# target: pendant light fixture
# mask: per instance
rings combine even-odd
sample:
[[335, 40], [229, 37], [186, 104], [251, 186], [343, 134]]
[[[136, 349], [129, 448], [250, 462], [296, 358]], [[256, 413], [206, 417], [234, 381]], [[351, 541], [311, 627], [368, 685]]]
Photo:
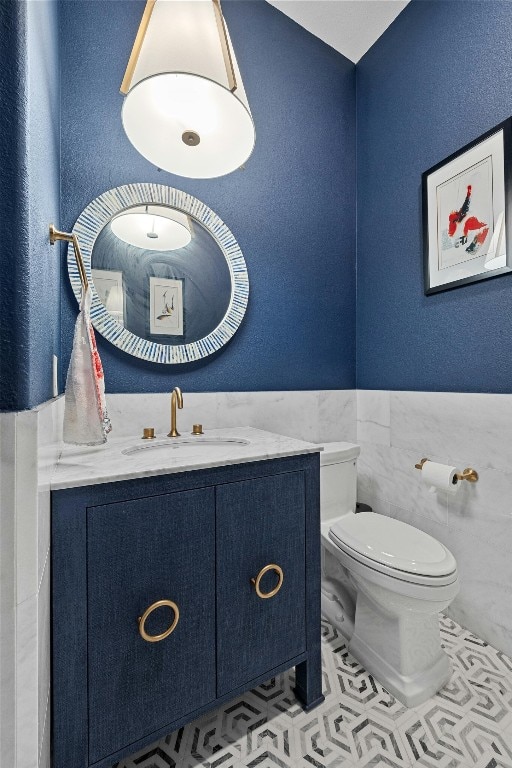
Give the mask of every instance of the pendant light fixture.
[[145, 250], [162, 251], [176, 250], [189, 244], [191, 240], [191, 228], [189, 219], [183, 212], [161, 206], [142, 205], [134, 207], [114, 217], [110, 224], [112, 231], [117, 238], [129, 244]]
[[254, 125], [227, 27], [222, 14], [219, 0], [148, 0], [121, 87], [121, 93], [125, 94], [122, 112], [123, 127], [130, 141], [143, 156], [156, 166], [177, 175], [192, 178], [213, 178], [232, 172], [241, 166], [251, 154], [255, 143]]

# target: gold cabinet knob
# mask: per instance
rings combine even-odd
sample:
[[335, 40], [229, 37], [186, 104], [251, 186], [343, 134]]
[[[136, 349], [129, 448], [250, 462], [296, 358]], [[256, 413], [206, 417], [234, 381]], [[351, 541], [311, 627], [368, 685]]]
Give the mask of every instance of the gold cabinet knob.
[[[178, 623], [180, 616], [179, 608], [176, 603], [170, 600], [163, 599], [154, 603], [147, 608], [141, 617], [138, 617], [139, 628], [139, 632], [141, 636], [145, 641], [154, 643], [165, 639], [174, 631]], [[158, 608], [163, 606], [167, 606], [173, 609], [174, 615], [174, 619], [169, 628], [162, 633], [157, 635], [149, 635], [145, 629], [145, 622], [151, 613]]]
[[[266, 599], [274, 597], [278, 593], [282, 586], [284, 579], [283, 569], [278, 564], [269, 564], [262, 568], [256, 577], [257, 578], [251, 578], [251, 583], [254, 585], [256, 593], [261, 599]], [[260, 588], [260, 582], [263, 576], [270, 571], [275, 571], [278, 575], [278, 582], [275, 588], [269, 592], [265, 593]]]

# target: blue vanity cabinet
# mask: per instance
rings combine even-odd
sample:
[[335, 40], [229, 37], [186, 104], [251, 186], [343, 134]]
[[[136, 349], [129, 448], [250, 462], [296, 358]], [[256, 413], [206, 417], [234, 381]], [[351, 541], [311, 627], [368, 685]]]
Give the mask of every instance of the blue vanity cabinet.
[[[307, 710], [321, 703], [319, 454], [305, 455], [52, 491], [52, 724], [53, 768], [107, 768], [226, 701], [295, 666], [296, 693]], [[160, 639], [172, 625], [173, 631]]]
[[[89, 758], [92, 764], [117, 751], [133, 740], [133, 734], [142, 737], [215, 698], [215, 496], [213, 487], [91, 507], [87, 512]], [[159, 606], [150, 612], [142, 627], [147, 638], [140, 637], [138, 617], [161, 600], [167, 600], [176, 606]], [[170, 628], [177, 619], [175, 630], [162, 640], [154, 640]]]
[[[303, 471], [225, 484], [217, 488], [217, 690], [219, 696], [239, 687], [244, 683], [279, 665], [283, 659], [297, 657], [306, 650], [305, 619], [305, 483]], [[278, 566], [264, 573], [259, 583], [262, 597], [258, 596], [253, 580], [268, 565]], [[266, 598], [279, 584], [279, 568], [282, 573], [282, 584], [275, 595]]]

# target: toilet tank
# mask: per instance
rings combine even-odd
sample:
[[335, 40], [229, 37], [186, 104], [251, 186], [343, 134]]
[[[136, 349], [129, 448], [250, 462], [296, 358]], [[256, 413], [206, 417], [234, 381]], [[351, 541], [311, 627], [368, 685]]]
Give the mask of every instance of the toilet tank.
[[357, 445], [344, 442], [323, 443], [324, 450], [320, 453], [320, 470], [321, 496], [320, 501], [322, 522], [355, 512], [357, 485], [357, 475], [356, 462], [361, 448]]

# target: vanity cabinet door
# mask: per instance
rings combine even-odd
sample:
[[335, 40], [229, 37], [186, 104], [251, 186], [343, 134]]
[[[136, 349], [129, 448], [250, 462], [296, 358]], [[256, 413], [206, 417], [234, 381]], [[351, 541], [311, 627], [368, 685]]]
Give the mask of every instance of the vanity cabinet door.
[[[213, 488], [203, 488], [93, 507], [87, 511], [89, 765], [148, 735], [180, 717], [215, 699], [215, 501]], [[157, 642], [145, 640], [140, 634], [138, 620], [151, 605], [160, 600], [171, 600], [179, 608], [179, 619], [172, 634]], [[145, 621], [145, 631], [151, 636], [162, 634], [170, 627], [177, 615], [171, 606], [160, 606]]]
[[[217, 695], [221, 696], [306, 651], [305, 626], [305, 484], [303, 472], [292, 472], [217, 486]], [[251, 580], [268, 564], [277, 564], [283, 573], [283, 584], [275, 596], [268, 598], [259, 597]], [[270, 593], [278, 585], [278, 573], [271, 569], [261, 579], [260, 588], [263, 593]]]

